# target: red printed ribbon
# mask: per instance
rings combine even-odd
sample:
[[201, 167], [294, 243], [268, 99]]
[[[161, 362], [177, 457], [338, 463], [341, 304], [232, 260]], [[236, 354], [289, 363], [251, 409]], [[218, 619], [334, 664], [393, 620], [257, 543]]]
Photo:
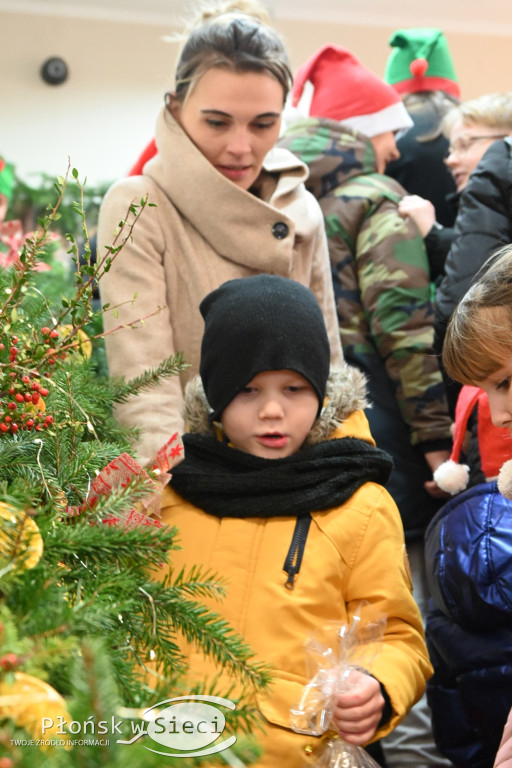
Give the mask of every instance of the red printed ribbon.
[[120, 524], [127, 528], [131, 528], [141, 525], [150, 525], [163, 528], [163, 523], [153, 517], [160, 515], [161, 494], [171, 477], [168, 471], [183, 459], [183, 444], [179, 435], [175, 433], [165, 445], [161, 448], [153, 462], [152, 469], [157, 473], [155, 478], [150, 477], [148, 473], [140, 466], [134, 458], [127, 453], [123, 453], [107, 465], [98, 475], [92, 483], [85, 504], [79, 507], [66, 507], [66, 515], [71, 518], [80, 515], [83, 510], [93, 508], [100, 496], [108, 496], [114, 488], [126, 487], [130, 481], [137, 477], [145, 478], [153, 489], [140, 502], [142, 509], [133, 509], [116, 517], [106, 518], [101, 522], [110, 526]]

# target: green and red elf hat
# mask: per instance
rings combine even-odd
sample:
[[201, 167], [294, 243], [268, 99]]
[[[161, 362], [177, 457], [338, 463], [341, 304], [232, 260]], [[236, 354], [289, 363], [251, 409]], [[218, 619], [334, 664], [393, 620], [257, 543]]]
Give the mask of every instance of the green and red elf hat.
[[394, 49], [388, 58], [384, 78], [400, 94], [428, 91], [441, 90], [459, 100], [460, 90], [451, 56], [445, 36], [440, 29], [432, 28], [412, 28], [397, 30], [390, 39], [388, 44]]

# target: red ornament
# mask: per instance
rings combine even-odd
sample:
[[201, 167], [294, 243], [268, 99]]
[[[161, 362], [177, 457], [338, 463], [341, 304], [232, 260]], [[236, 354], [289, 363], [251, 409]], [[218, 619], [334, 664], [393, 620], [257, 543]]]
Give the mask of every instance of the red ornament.
[[411, 62], [410, 67], [410, 71], [413, 77], [420, 77], [424, 76], [428, 68], [428, 61], [423, 58], [417, 58]]

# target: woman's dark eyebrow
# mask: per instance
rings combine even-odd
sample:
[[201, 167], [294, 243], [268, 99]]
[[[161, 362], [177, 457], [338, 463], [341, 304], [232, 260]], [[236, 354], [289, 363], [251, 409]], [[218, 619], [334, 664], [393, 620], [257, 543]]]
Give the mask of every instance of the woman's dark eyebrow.
[[[233, 117], [232, 115], [223, 111], [215, 109], [203, 109], [199, 111], [203, 114], [211, 114], [229, 118]], [[254, 119], [269, 117], [280, 117], [281, 113], [277, 112], [267, 112], [256, 115]]]

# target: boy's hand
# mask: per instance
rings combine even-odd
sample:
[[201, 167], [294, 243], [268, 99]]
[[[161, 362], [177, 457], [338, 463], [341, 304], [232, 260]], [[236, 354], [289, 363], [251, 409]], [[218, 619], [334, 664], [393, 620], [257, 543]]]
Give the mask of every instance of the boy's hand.
[[425, 238], [432, 228], [436, 220], [435, 209], [432, 203], [428, 200], [416, 195], [407, 195], [402, 198], [398, 205], [398, 211], [402, 218], [410, 217], [416, 224], [421, 234]]
[[[425, 453], [424, 456], [433, 474], [439, 466], [450, 458], [450, 451], [446, 450], [438, 450]], [[442, 490], [433, 479], [425, 482], [424, 487], [431, 497], [436, 498], [451, 498], [452, 494]]]
[[339, 736], [349, 743], [356, 745], [363, 745], [369, 742], [373, 736], [381, 719], [385, 702], [381, 692], [380, 684], [376, 679], [358, 670], [353, 670], [346, 681], [349, 688], [346, 692], [335, 695], [335, 706], [333, 716], [333, 722], [339, 733]]

